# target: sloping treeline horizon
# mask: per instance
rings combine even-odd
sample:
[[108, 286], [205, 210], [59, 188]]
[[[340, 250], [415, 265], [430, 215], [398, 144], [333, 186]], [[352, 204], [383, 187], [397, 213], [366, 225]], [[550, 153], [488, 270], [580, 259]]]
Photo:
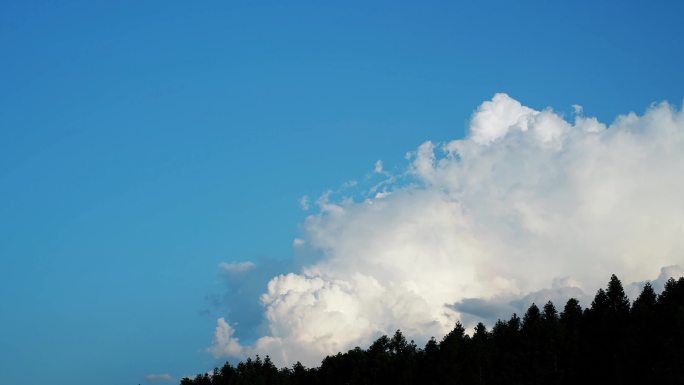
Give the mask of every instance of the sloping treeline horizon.
[[277, 368], [268, 356], [248, 358], [234, 366], [228, 363], [212, 372], [181, 380], [180, 385], [254, 385], [279, 384], [283, 385], [404, 384], [517, 384], [638, 383], [680, 383], [684, 378], [684, 277], [678, 279], [670, 278], [660, 294], [656, 294], [650, 283], [646, 283], [639, 296], [632, 303], [625, 294], [621, 281], [613, 274], [606, 289], [599, 289], [589, 308], [583, 309], [576, 298], [570, 298], [560, 312], [551, 301], [540, 307], [533, 303], [521, 318], [515, 313], [507, 320], [498, 320], [490, 330], [480, 321], [470, 337], [460, 322], [439, 341], [432, 337], [423, 348], [408, 340], [399, 329], [391, 338], [384, 334], [366, 349], [357, 348], [325, 357], [318, 368], [306, 368], [299, 361], [290, 368]]

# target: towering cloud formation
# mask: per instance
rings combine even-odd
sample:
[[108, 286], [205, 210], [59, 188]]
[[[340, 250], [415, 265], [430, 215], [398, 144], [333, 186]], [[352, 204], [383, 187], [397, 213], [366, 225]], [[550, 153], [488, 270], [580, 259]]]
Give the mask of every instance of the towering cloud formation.
[[[251, 346], [240, 345], [227, 321], [219, 319], [211, 352], [218, 356], [270, 355], [277, 364], [291, 364], [295, 359], [314, 366], [327, 354], [367, 344], [378, 336], [400, 329], [418, 341], [445, 334], [457, 321], [510, 315], [510, 310], [523, 308], [533, 301], [590, 295], [615, 272], [627, 283], [655, 278], [663, 267], [684, 263], [684, 114], [667, 104], [652, 106], [642, 117], [632, 113], [618, 118], [608, 127], [594, 119], [582, 116], [579, 107], [572, 123], [550, 110], [536, 111], [502, 93], [478, 107], [472, 118], [467, 138], [441, 144], [425, 142], [414, 152], [404, 178], [385, 185], [387, 190], [363, 201], [319, 202], [319, 212], [308, 217], [303, 225], [304, 235], [294, 247], [307, 247], [320, 254], [321, 259], [296, 273], [273, 277], [261, 298], [268, 331]], [[670, 267], [665, 271], [680, 273], [681, 269]]]

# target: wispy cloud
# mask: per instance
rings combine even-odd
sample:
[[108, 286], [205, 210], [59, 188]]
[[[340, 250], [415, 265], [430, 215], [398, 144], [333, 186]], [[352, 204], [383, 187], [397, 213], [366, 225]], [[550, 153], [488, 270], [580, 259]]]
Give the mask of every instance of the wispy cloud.
[[310, 206], [310, 198], [306, 195], [305, 195], [300, 198], [299, 203], [300, 207], [304, 210], [309, 210]]
[[229, 272], [243, 272], [251, 269], [255, 267], [255, 263], [248, 261], [243, 262], [231, 263], [223, 262], [219, 263], [219, 267], [222, 271]]
[[317, 200], [318, 210], [303, 222], [302, 248], [319, 256], [297, 273], [273, 276], [261, 298], [267, 331], [251, 345], [240, 346], [230, 325], [221, 318], [217, 324], [212, 352], [222, 355], [268, 354], [281, 365], [297, 360], [314, 365], [326, 354], [367, 344], [378, 336], [400, 328], [419, 341], [450, 331], [456, 320], [470, 321], [478, 317], [487, 318], [549, 298], [558, 301], [567, 296], [590, 296], [615, 272], [627, 283], [654, 279], [663, 266], [684, 265], [684, 199], [684, 113], [665, 103], [652, 106], [641, 116], [631, 113], [617, 117], [611, 125], [599, 122], [596, 118], [583, 116], [580, 107], [570, 121], [549, 109], [539, 111], [525, 106], [505, 94], [498, 94], [475, 109], [467, 138], [443, 143], [425, 142], [409, 154], [408, 180], [387, 182], [381, 196], [333, 201], [328, 194]]
[[145, 380], [149, 383], [171, 382], [176, 380], [169, 374], [163, 373], [165, 374], [149, 374], [145, 376]]

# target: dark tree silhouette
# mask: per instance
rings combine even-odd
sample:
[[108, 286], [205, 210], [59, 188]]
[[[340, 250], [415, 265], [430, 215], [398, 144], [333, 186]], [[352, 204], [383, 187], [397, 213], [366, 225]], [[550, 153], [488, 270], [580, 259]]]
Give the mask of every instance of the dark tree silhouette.
[[610, 279], [606, 293], [608, 300], [608, 304], [611, 312], [620, 317], [626, 317], [630, 309], [630, 302], [625, 293], [622, 285], [620, 280], [613, 274]]

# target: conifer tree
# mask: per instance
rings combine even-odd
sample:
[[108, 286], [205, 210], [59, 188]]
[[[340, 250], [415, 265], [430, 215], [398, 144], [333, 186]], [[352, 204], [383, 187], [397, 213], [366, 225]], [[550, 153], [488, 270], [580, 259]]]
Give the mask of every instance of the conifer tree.
[[614, 273], [610, 279], [606, 293], [608, 300], [608, 304], [611, 311], [615, 314], [620, 317], [624, 317], [629, 312], [630, 308], [630, 304], [629, 300], [625, 294], [623, 287], [620, 281]]

